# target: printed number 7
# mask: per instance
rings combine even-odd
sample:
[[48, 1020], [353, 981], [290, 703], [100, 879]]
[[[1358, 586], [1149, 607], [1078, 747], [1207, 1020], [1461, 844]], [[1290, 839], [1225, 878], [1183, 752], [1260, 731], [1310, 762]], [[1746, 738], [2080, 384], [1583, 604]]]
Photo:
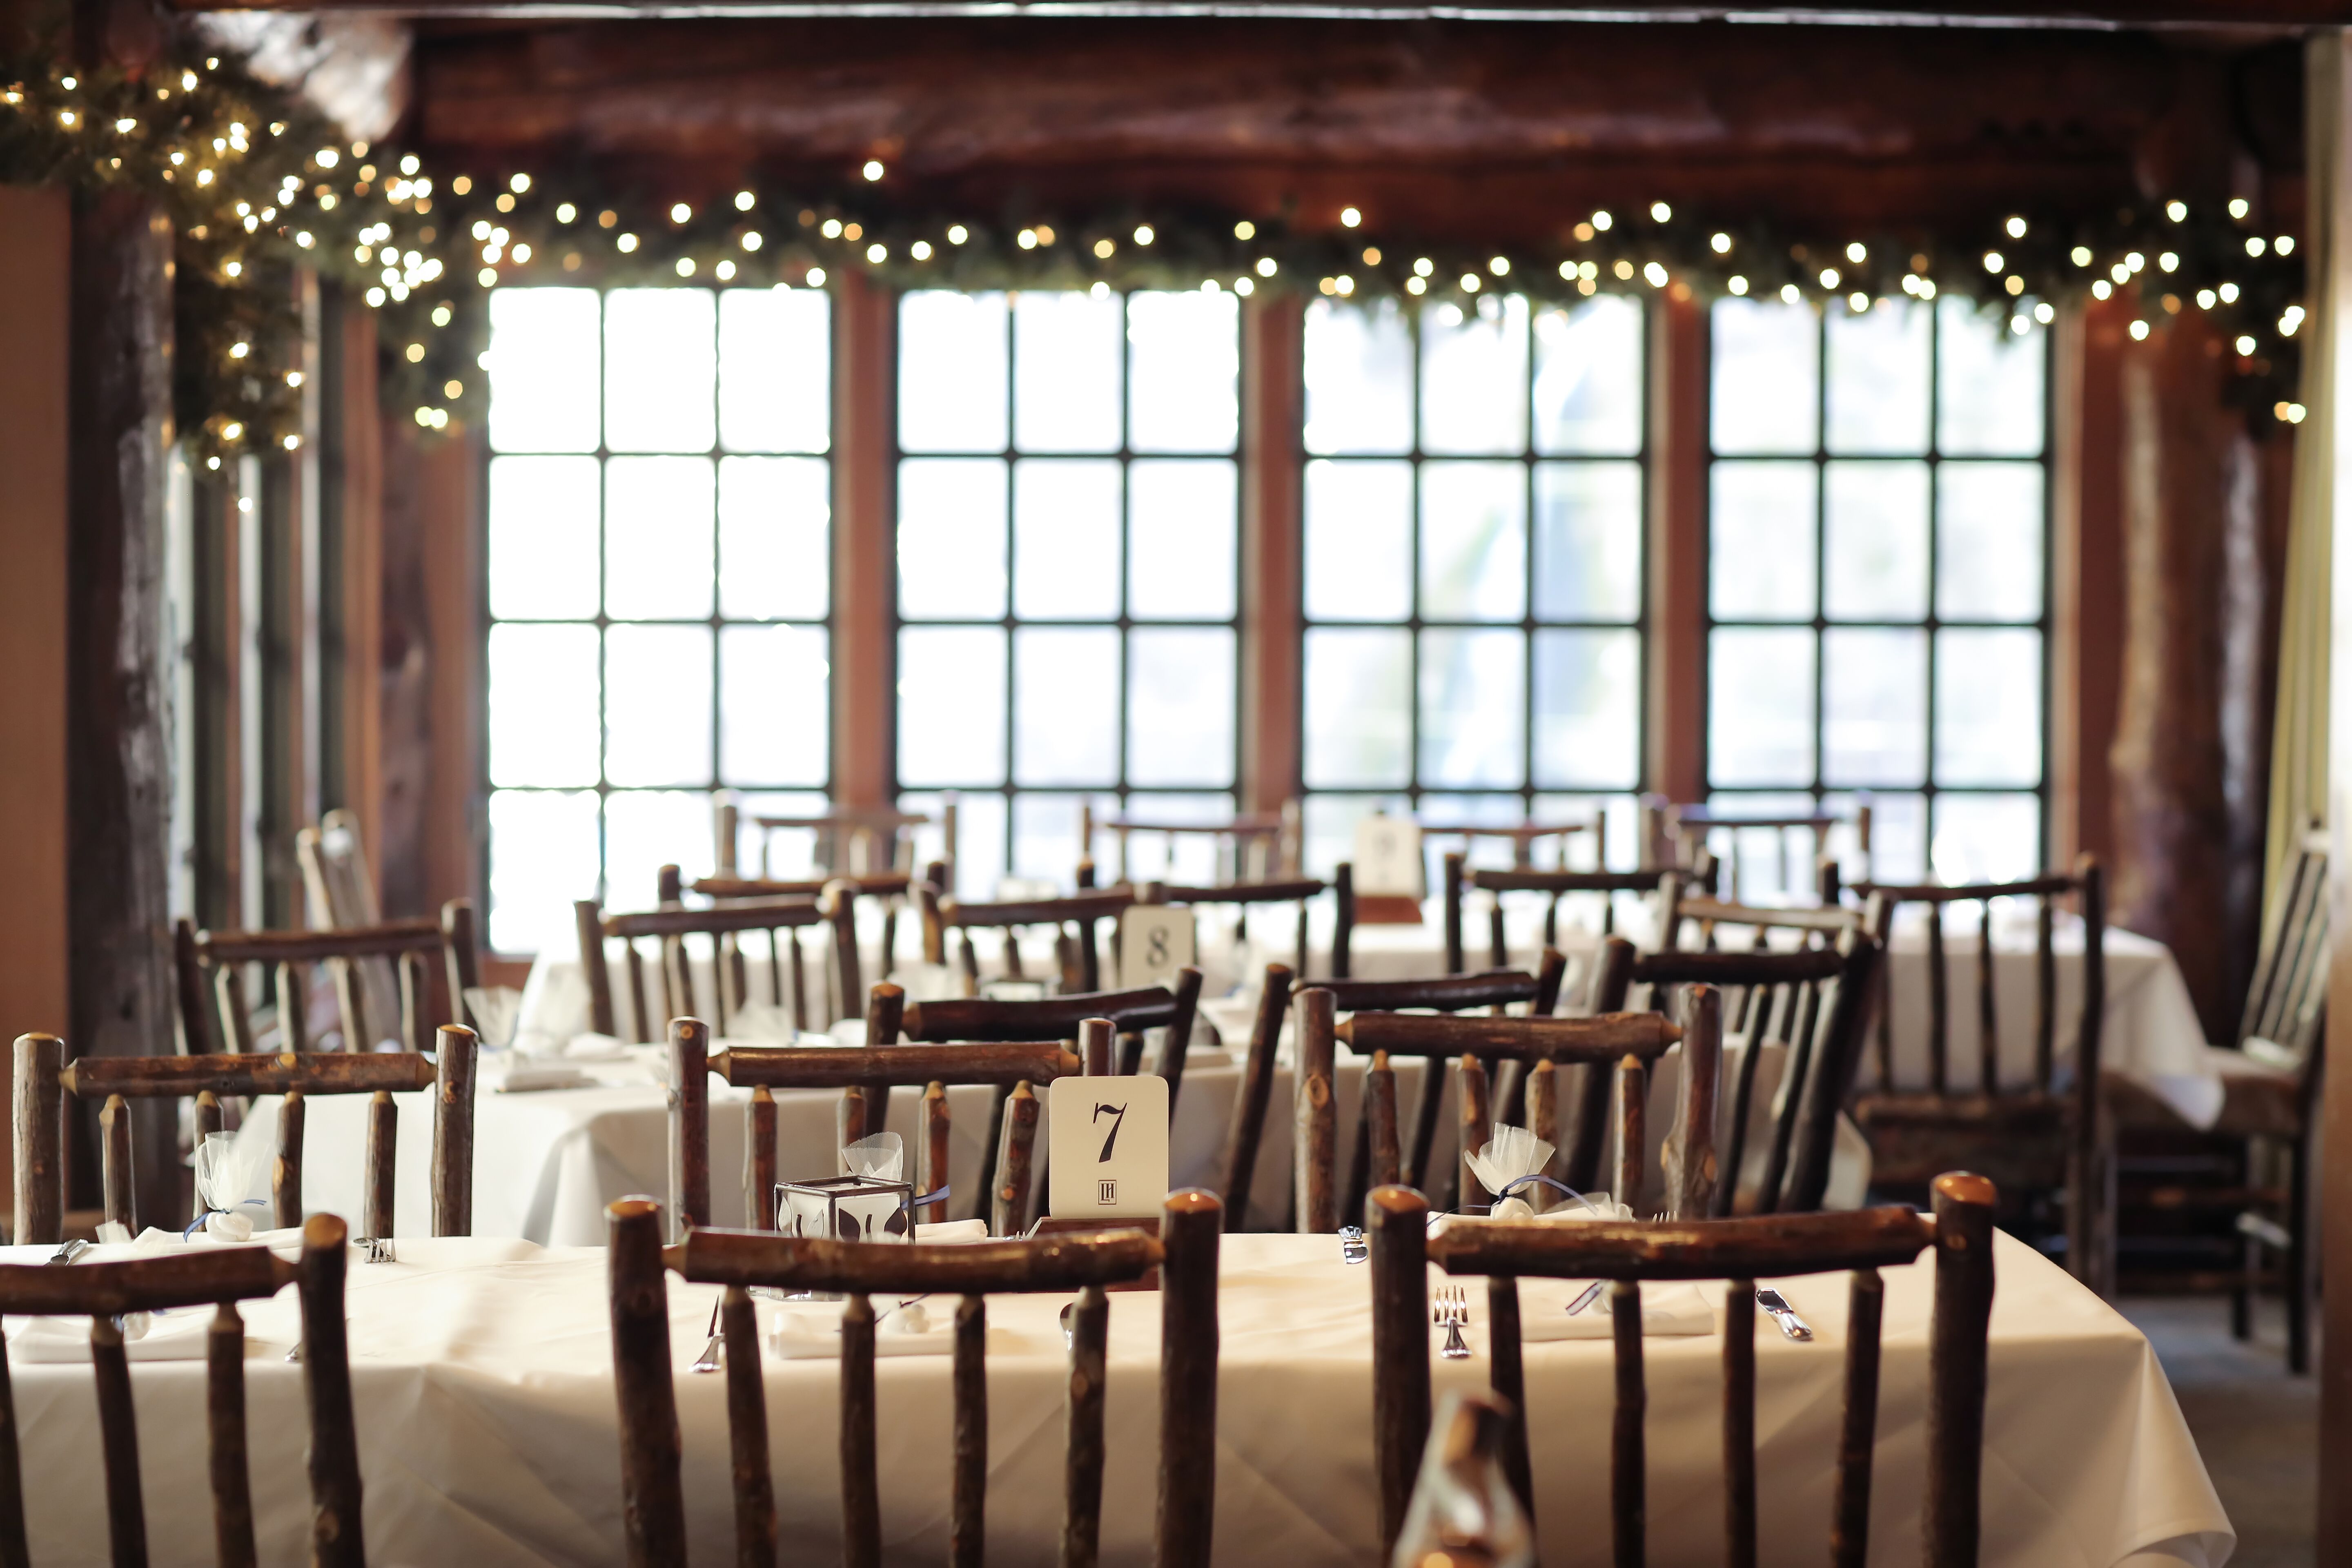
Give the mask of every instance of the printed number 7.
[[1097, 1102], [1094, 1107], [1094, 1120], [1098, 1121], [1106, 1114], [1112, 1116], [1112, 1126], [1098, 1156], [1098, 1163], [1109, 1162], [1127, 1110], [1125, 1106], [1113, 1106]]

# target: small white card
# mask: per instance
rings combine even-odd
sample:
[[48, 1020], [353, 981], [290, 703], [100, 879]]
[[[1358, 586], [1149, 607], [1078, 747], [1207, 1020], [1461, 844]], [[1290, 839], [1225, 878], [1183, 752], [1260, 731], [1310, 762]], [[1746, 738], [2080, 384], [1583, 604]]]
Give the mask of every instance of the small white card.
[[1158, 1216], [1170, 1186], [1170, 1104], [1166, 1081], [1153, 1074], [1132, 1076], [1062, 1078], [1052, 1082], [1049, 1096], [1049, 1210], [1054, 1218], [1147, 1218]]
[[1354, 829], [1353, 888], [1358, 896], [1425, 898], [1422, 832], [1417, 823], [1409, 818], [1373, 815], [1359, 819]]
[[1123, 990], [1162, 984], [1173, 989], [1180, 970], [1196, 962], [1196, 931], [1191, 909], [1138, 904], [1122, 910], [1119, 921], [1119, 959], [1117, 984]]

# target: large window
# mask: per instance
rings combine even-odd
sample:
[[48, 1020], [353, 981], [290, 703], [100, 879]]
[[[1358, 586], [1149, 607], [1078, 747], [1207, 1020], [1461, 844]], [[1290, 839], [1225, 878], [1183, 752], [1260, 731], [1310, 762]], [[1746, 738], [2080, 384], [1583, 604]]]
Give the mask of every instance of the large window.
[[487, 600], [489, 942], [500, 951], [529, 951], [570, 928], [570, 900], [596, 896], [622, 908], [650, 905], [660, 864], [712, 855], [711, 791], [824, 793], [828, 784], [829, 343], [828, 297], [813, 289], [499, 289], [491, 297]]
[[[2046, 334], [2029, 319], [1957, 301], [1875, 300], [1861, 308], [1726, 300], [1713, 309], [1707, 777], [1717, 803], [1770, 814], [1822, 801], [1843, 807], [1863, 789], [1874, 800], [1873, 872], [1882, 879], [1967, 880], [2032, 872], [2043, 859]], [[1771, 851], [1747, 858], [1756, 893], [1778, 885], [1782, 859]]]
[[1642, 751], [1643, 423], [1643, 305], [1632, 297], [1605, 297], [1572, 307], [1533, 307], [1522, 297], [1482, 294], [1473, 305], [1312, 304], [1306, 324], [1304, 756], [1309, 862], [1318, 872], [1348, 856], [1354, 820], [1370, 809], [1416, 810], [1428, 821], [1583, 820], [1596, 798], [1611, 801], [1612, 860], [1630, 861]]
[[987, 898], [1006, 873], [1067, 885], [1078, 858], [1079, 801], [1123, 802], [1137, 814], [1220, 820], [1233, 812], [1236, 762], [1238, 300], [1221, 291], [1116, 293], [1098, 284], [1093, 291], [908, 292], [899, 305], [898, 778], [910, 809], [930, 809], [947, 788], [959, 792], [959, 891]]

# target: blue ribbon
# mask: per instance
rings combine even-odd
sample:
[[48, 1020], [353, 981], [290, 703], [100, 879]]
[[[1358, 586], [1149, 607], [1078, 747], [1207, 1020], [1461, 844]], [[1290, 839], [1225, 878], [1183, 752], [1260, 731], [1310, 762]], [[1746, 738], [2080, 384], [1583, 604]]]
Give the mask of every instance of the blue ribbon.
[[1518, 1189], [1532, 1184], [1538, 1184], [1549, 1187], [1581, 1204], [1597, 1214], [1602, 1213], [1599, 1205], [1564, 1183], [1539, 1173], [1532, 1173], [1509, 1181], [1496, 1196], [1501, 1197], [1511, 1195]]

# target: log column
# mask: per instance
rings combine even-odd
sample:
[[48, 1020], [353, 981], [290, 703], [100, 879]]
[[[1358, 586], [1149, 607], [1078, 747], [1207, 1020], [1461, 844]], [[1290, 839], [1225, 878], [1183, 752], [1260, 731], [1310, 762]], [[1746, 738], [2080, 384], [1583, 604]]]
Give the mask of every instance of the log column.
[[2241, 419], [2222, 404], [2230, 346], [2194, 311], [2168, 319], [2152, 310], [2156, 331], [2124, 355], [2121, 376], [2124, 607], [2124, 661], [2112, 765], [2116, 921], [2171, 946], [2210, 1038], [2231, 1034], [2245, 959], [2257, 932], [2267, 755], [2263, 661], [2253, 655], [2273, 589], [2263, 564], [2260, 457]]
[[[168, 903], [170, 760], [163, 647], [164, 507], [167, 453], [173, 437], [171, 405], [173, 234], [167, 220], [131, 193], [114, 192], [79, 202], [73, 218], [70, 310], [68, 789], [68, 851], [73, 874], [67, 914], [71, 962], [70, 1050], [75, 1057], [165, 1054], [173, 1049]], [[178, 1212], [173, 1107], [152, 1100], [134, 1111], [133, 1143], [140, 1213]], [[72, 1173], [73, 1206], [91, 1206], [98, 1197], [92, 1137], [82, 1138]]]

